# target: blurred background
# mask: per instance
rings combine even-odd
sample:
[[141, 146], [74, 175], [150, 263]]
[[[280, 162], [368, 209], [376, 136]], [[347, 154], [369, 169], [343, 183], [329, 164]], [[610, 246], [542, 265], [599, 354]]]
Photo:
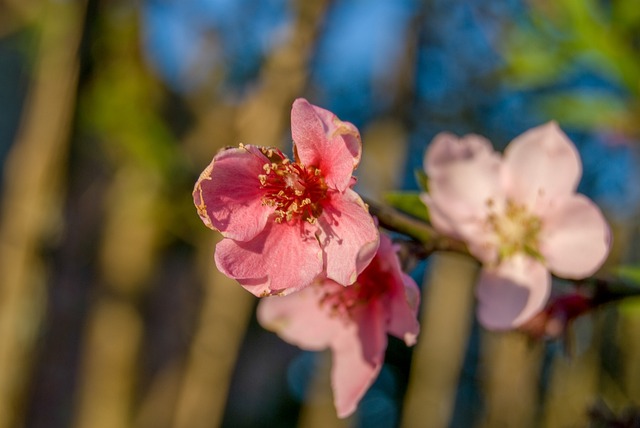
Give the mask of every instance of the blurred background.
[[640, 8], [635, 0], [0, 0], [0, 405], [0, 428], [404, 427], [572, 427], [639, 426], [640, 386], [640, 304], [631, 301], [598, 310], [575, 321], [564, 340], [536, 341], [518, 333], [489, 333], [478, 326], [473, 316], [475, 263], [459, 255], [437, 254], [411, 272], [423, 289], [422, 334], [413, 350], [391, 338], [383, 371], [351, 419], [336, 420], [328, 380], [329, 355], [300, 351], [260, 328], [254, 320], [255, 298], [215, 270], [212, 251], [219, 236], [202, 225], [191, 202], [191, 189], [200, 172], [221, 147], [242, 143], [290, 148], [289, 115], [292, 100], [302, 96], [360, 127], [364, 144], [358, 191], [376, 201], [392, 189], [418, 189], [413, 175], [431, 138], [441, 130], [486, 135], [499, 150], [525, 129], [556, 119], [580, 149], [585, 171], [579, 190], [599, 203], [614, 228], [615, 245], [607, 267], [640, 263]]

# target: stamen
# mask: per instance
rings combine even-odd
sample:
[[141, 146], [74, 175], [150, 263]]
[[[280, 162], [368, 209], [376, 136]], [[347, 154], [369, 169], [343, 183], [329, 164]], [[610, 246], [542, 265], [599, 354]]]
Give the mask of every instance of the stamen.
[[352, 313], [357, 307], [368, 304], [388, 292], [391, 285], [395, 280], [389, 270], [381, 265], [375, 257], [368, 268], [369, 274], [361, 275], [355, 283], [347, 287], [333, 288], [324, 292], [319, 304], [328, 306], [333, 316], [350, 317]]
[[[542, 258], [539, 248], [539, 235], [542, 227], [542, 223], [539, 217], [529, 212], [525, 206], [517, 204], [509, 200], [506, 204], [504, 212], [500, 214], [492, 212], [487, 216], [487, 224], [494, 232], [498, 240], [499, 257], [502, 259], [507, 258], [517, 253], [523, 253], [538, 259]], [[492, 208], [493, 204], [491, 200], [487, 200], [488, 208]]]
[[274, 212], [277, 222], [303, 220], [313, 224], [315, 220], [322, 212], [322, 202], [327, 196], [327, 187], [322, 176], [317, 168], [305, 166], [289, 160], [278, 149], [262, 149], [263, 154], [269, 158], [269, 162], [263, 165], [264, 174], [258, 175], [260, 186], [265, 192], [263, 199], [263, 205], [278, 207]]

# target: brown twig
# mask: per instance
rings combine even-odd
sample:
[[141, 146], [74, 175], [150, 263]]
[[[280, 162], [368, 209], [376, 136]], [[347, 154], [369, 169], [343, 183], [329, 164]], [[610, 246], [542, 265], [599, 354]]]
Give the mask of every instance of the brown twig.
[[413, 249], [420, 258], [426, 258], [435, 251], [451, 251], [466, 254], [470, 254], [465, 244], [461, 241], [446, 237], [438, 233], [433, 227], [422, 221], [401, 212], [393, 208], [365, 198], [365, 202], [368, 206], [371, 214], [378, 219], [379, 225], [385, 229], [405, 235], [414, 241]]

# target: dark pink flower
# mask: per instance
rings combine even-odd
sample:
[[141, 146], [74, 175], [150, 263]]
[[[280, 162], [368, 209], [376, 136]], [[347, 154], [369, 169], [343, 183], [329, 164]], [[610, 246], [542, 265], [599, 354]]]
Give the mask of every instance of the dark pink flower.
[[215, 260], [220, 271], [237, 281], [256, 296], [279, 294], [283, 295], [304, 288], [320, 275], [343, 285], [351, 284], [372, 259], [378, 246], [378, 231], [361, 198], [352, 190], [355, 180], [352, 175], [360, 160], [361, 144], [359, 132], [351, 123], [340, 121], [333, 113], [310, 104], [306, 100], [298, 99], [293, 104], [291, 120], [295, 159], [291, 161], [277, 149], [245, 145], [220, 151], [201, 175], [194, 188], [193, 197], [200, 217], [208, 227], [220, 231], [224, 238], [216, 247]]
[[419, 326], [416, 316], [420, 297], [418, 287], [410, 277], [401, 271], [395, 248], [387, 235], [381, 235], [380, 245], [376, 256], [353, 285], [345, 287], [329, 279], [319, 280], [306, 289], [285, 297], [272, 297], [261, 300], [258, 309], [258, 321], [266, 328], [276, 332], [283, 340], [307, 350], [331, 349], [333, 358], [331, 375], [335, 406], [339, 417], [345, 417], [354, 412], [361, 398], [377, 377], [382, 366], [387, 343], [387, 333], [402, 339], [409, 346], [415, 344]]
[[494, 151], [489, 141], [474, 134], [459, 138], [449, 134], [439, 134], [428, 148], [425, 158], [425, 169], [429, 177], [429, 192], [422, 195], [422, 199], [429, 208], [432, 223], [441, 233], [464, 241], [473, 255], [484, 264], [476, 290], [478, 301], [478, 318], [485, 327], [495, 329], [509, 329], [521, 325], [543, 309], [548, 299], [551, 285], [550, 271], [565, 278], [578, 279], [592, 275], [602, 264], [610, 251], [611, 241], [609, 228], [599, 208], [588, 197], [575, 193], [582, 171], [579, 155], [573, 144], [553, 121], [525, 132], [510, 143], [503, 156]]

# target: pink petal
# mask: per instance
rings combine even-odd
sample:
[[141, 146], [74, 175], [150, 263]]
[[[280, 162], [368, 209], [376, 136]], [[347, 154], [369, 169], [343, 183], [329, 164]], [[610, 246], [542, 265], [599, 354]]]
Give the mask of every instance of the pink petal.
[[296, 99], [293, 105], [291, 116], [292, 135], [295, 146], [297, 157], [301, 163], [307, 166], [313, 166], [320, 169], [327, 185], [331, 188], [343, 191], [350, 186], [352, 173], [357, 166], [360, 160], [362, 146], [359, 132], [353, 124], [341, 121], [332, 113], [309, 103], [303, 99]]
[[379, 233], [372, 217], [360, 197], [352, 189], [347, 189], [344, 194], [334, 193], [330, 194], [330, 203], [324, 206], [323, 211], [318, 220], [321, 232], [318, 238], [323, 249], [326, 262], [326, 276], [342, 285], [349, 285], [353, 283], [374, 257], [379, 244]]
[[375, 380], [379, 373], [383, 363], [387, 340], [384, 323], [383, 309], [376, 303], [361, 308], [361, 312], [356, 316], [357, 324], [350, 324], [344, 327], [336, 336], [332, 345], [333, 357], [331, 376], [335, 407], [340, 418], [347, 417], [355, 411], [360, 400]]
[[389, 309], [389, 319], [387, 329], [388, 333], [404, 341], [407, 346], [411, 346], [415, 345], [420, 329], [420, 325], [417, 319], [417, 315], [420, 298], [420, 292], [418, 287], [414, 280], [407, 274], [401, 273], [401, 277], [402, 281], [401, 288], [390, 295]]
[[416, 317], [420, 300], [420, 291], [415, 281], [401, 270], [396, 248], [389, 237], [385, 234], [380, 234], [380, 244], [376, 257], [376, 262], [371, 263], [361, 276], [368, 275], [373, 275], [374, 279], [380, 281], [385, 280], [389, 281], [386, 294], [382, 296], [384, 307], [387, 313], [387, 332], [405, 341], [408, 346], [413, 346], [416, 342], [420, 327]]
[[541, 251], [550, 270], [561, 277], [576, 279], [583, 278], [591, 275], [600, 268], [608, 256], [611, 245], [611, 233], [606, 221], [600, 209], [588, 198], [578, 193], [570, 197], [559, 200], [556, 205], [549, 207], [543, 218], [543, 228], [541, 240]]
[[485, 328], [498, 330], [511, 329], [519, 326], [541, 311], [547, 302], [550, 292], [550, 276], [544, 265], [533, 259], [522, 255], [516, 255], [504, 261], [496, 269], [484, 268], [481, 272], [476, 289], [476, 296], [478, 300], [477, 316], [480, 322]]
[[263, 165], [269, 161], [256, 146], [245, 146], [241, 148], [232, 148], [220, 151], [200, 176], [195, 185], [193, 193], [194, 203], [202, 220], [208, 227], [216, 229], [222, 233], [225, 237], [241, 241], [245, 241], [254, 237], [264, 229], [267, 219], [273, 209], [262, 204], [262, 195], [258, 175], [264, 173]]
[[438, 205], [428, 193], [421, 193], [420, 198], [427, 207], [429, 211], [429, 219], [433, 227], [442, 234], [455, 239], [462, 239], [456, 229], [456, 222], [445, 214]]
[[483, 264], [494, 264], [498, 261], [499, 253], [499, 239], [495, 232], [484, 223], [480, 221], [475, 221], [459, 224], [458, 227], [461, 231], [462, 239], [466, 244], [469, 252]]
[[258, 297], [274, 294], [285, 295], [308, 286], [322, 271], [322, 252], [315, 237], [310, 229], [310, 225], [305, 222], [293, 225], [282, 223], [269, 222], [264, 231], [248, 242], [237, 242], [226, 238], [216, 245], [215, 258], [216, 264], [219, 270], [226, 275], [237, 280], [243, 287]]
[[484, 219], [491, 209], [499, 209], [504, 199], [500, 176], [500, 158], [493, 153], [482, 152], [475, 156], [450, 162], [438, 167], [436, 175], [429, 178], [429, 194], [433, 202], [428, 206], [435, 206], [452, 224], [473, 219]]
[[339, 289], [344, 287], [337, 284], [330, 285], [326, 280], [324, 285], [312, 285], [297, 292], [284, 297], [276, 296], [261, 299], [257, 309], [257, 317], [260, 324], [265, 328], [275, 332], [284, 340], [303, 349], [315, 351], [326, 349], [337, 333], [345, 328], [345, 320], [339, 317], [330, 315], [328, 305], [321, 305], [321, 300], [328, 288], [335, 288]]
[[424, 167], [425, 171], [429, 177], [434, 177], [438, 175], [441, 168], [447, 168], [450, 164], [478, 157], [483, 157], [495, 153], [491, 144], [487, 139], [474, 134], [470, 134], [460, 138], [451, 133], [443, 132], [435, 136], [425, 153], [424, 162]]
[[574, 193], [580, 180], [582, 169], [581, 163], [577, 149], [555, 122], [550, 122], [544, 125], [529, 130], [513, 140], [505, 150], [504, 167], [504, 175], [505, 185], [510, 197], [533, 208], [537, 206], [539, 200], [552, 200], [558, 197], [565, 197]]
[[427, 193], [423, 193], [419, 196], [429, 210], [429, 218], [431, 223], [436, 230], [447, 237], [465, 241], [470, 252], [483, 263], [491, 263], [495, 261], [498, 254], [495, 234], [491, 229], [487, 228], [485, 219], [486, 213], [475, 214], [471, 213], [467, 217], [463, 217], [456, 219], [452, 217], [448, 217], [442, 210], [439, 204]]
[[[505, 196], [501, 182], [501, 165], [499, 156], [487, 148], [479, 139], [463, 139], [455, 142], [458, 148], [454, 154], [447, 152], [437, 156], [441, 159], [449, 159], [437, 165], [437, 174], [430, 177], [428, 194], [421, 195], [423, 201], [429, 207], [432, 223], [437, 230], [450, 237], [464, 240], [473, 254], [484, 262], [494, 261], [496, 255], [494, 237], [490, 230], [486, 227], [486, 218], [493, 213], [500, 212], [505, 202]], [[439, 150], [438, 145], [443, 145], [446, 139], [439, 139], [434, 149]], [[457, 158], [453, 155], [458, 152], [467, 157]], [[463, 143], [471, 146], [465, 153]], [[427, 161], [435, 163], [435, 158]]]

